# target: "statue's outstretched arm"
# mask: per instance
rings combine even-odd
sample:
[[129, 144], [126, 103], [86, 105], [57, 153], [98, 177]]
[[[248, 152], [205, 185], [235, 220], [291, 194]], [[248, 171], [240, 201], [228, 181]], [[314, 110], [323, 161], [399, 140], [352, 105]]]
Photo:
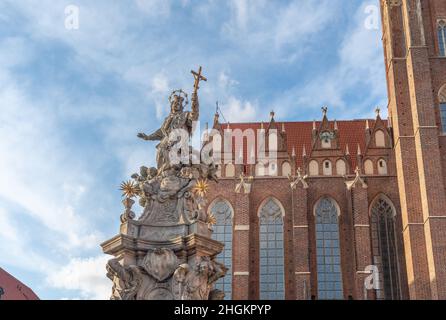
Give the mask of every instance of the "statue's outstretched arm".
[[138, 133], [138, 135], [137, 136], [142, 139], [148, 141], [162, 140], [164, 138], [164, 134], [161, 129], [159, 129], [153, 133], [149, 135], [147, 135], [144, 133]]

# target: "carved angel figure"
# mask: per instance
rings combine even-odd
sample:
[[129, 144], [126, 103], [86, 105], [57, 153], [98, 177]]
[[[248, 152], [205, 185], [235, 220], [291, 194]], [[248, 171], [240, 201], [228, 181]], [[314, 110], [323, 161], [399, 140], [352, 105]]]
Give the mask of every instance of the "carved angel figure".
[[180, 288], [180, 300], [208, 300], [214, 283], [226, 274], [227, 269], [224, 265], [212, 260], [208, 257], [201, 257], [193, 268], [187, 264], [183, 264], [175, 271], [174, 278]]
[[136, 295], [141, 285], [142, 281], [142, 276], [140, 268], [136, 266], [132, 265], [127, 267], [123, 267], [119, 262], [119, 259], [116, 258], [109, 260], [106, 266], [107, 272], [107, 277], [113, 281], [112, 295], [110, 299], [113, 300], [136, 300]]

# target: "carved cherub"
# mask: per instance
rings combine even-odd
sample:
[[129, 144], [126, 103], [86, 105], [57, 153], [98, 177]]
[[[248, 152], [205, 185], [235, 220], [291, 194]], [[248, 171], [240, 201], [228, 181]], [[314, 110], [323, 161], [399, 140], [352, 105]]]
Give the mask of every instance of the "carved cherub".
[[146, 207], [150, 201], [150, 196], [152, 192], [153, 187], [150, 187], [152, 180], [155, 179], [158, 173], [157, 169], [153, 167], [149, 168], [142, 166], [140, 169], [140, 174], [136, 173], [131, 176], [138, 184], [138, 187], [140, 191], [139, 195], [140, 199], [139, 198], [139, 203], [142, 207]]

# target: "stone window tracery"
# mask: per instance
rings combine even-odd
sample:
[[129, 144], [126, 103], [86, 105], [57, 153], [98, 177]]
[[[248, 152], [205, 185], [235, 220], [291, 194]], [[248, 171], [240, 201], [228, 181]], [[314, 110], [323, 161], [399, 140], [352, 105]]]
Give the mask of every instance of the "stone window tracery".
[[378, 267], [379, 273], [380, 288], [377, 292], [377, 298], [383, 300], [391, 300], [400, 299], [401, 295], [400, 288], [400, 283], [398, 265], [398, 254], [395, 227], [395, 212], [392, 205], [384, 197], [380, 197], [372, 204], [371, 213], [371, 229], [372, 237], [373, 263]]
[[260, 225], [260, 300], [282, 300], [285, 298], [284, 275], [284, 262], [283, 219], [284, 213], [281, 207], [275, 199], [269, 198], [260, 209], [259, 213]]
[[209, 212], [215, 217], [216, 221], [212, 237], [213, 239], [224, 243], [224, 249], [217, 258], [220, 262], [224, 264], [228, 269], [226, 276], [220, 279], [216, 283], [215, 288], [225, 292], [225, 300], [230, 300], [232, 296], [232, 236], [233, 234], [232, 229], [233, 211], [231, 205], [225, 200], [219, 199], [213, 203]]
[[344, 298], [343, 291], [343, 284], [341, 268], [341, 257], [339, 233], [339, 222], [338, 224], [339, 210], [333, 199], [327, 198], [322, 198], [316, 205], [315, 211], [316, 227], [316, 243], [317, 265], [317, 269], [318, 299], [325, 300], [338, 300]]

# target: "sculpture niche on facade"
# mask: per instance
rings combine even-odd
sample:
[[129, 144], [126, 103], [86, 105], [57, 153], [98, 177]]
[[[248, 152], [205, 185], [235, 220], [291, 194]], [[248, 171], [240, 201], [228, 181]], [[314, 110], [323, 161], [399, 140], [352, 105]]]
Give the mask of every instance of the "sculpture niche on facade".
[[[184, 141], [188, 141], [193, 132], [194, 123], [199, 117], [198, 89], [200, 81], [207, 79], [201, 75], [201, 66], [198, 72], [191, 71], [195, 79], [191, 111], [184, 110], [188, 102], [188, 95], [182, 90], [175, 90], [169, 98], [170, 112], [159, 129], [149, 135], [139, 132], [138, 137], [147, 141], [160, 141], [157, 147], [157, 168], [140, 167], [140, 172], [133, 175], [131, 180], [120, 185], [123, 192], [125, 211], [121, 216], [120, 234], [102, 244], [104, 252], [116, 256], [107, 263], [107, 276], [113, 281], [112, 300], [204, 300], [216, 298], [220, 299], [225, 296], [213, 287], [214, 283], [226, 274], [226, 268], [215, 260], [216, 255], [222, 251], [223, 244], [211, 239], [212, 225], [215, 219], [205, 211], [208, 180], [217, 181], [217, 167], [213, 164], [192, 164], [191, 157], [194, 152]], [[135, 202], [132, 198], [138, 198], [143, 211], [138, 220], [132, 208]], [[188, 158], [184, 159], [183, 153], [186, 146]]]

